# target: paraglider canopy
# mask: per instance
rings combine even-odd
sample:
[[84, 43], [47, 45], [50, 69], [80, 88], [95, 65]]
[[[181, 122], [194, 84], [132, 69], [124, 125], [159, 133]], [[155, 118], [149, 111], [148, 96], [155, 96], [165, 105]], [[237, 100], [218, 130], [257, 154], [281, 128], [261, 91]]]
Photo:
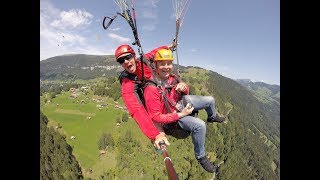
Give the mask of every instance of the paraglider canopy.
[[176, 51], [176, 56], [178, 68], [177, 69], [177, 75], [181, 74], [180, 73], [179, 66], [178, 51], [177, 46], [178, 48], [178, 36], [180, 28], [182, 25], [186, 12], [188, 9], [191, 0], [172, 0], [173, 7], [176, 19], [176, 32], [174, 42], [175, 40], [176, 45], [174, 49], [171, 50]]
[[179, 27], [181, 27], [187, 10], [190, 4], [191, 0], [172, 0], [173, 7], [176, 19], [177, 25], [179, 25]]

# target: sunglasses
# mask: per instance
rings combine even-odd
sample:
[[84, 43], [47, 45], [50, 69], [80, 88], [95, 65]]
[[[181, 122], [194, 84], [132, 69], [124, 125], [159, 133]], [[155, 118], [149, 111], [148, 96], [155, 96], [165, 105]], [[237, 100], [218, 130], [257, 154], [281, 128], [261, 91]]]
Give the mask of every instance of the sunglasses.
[[129, 55], [118, 58], [117, 61], [118, 63], [122, 64], [126, 61], [124, 60], [131, 60], [129, 59], [133, 58], [133, 54], [129, 54]]

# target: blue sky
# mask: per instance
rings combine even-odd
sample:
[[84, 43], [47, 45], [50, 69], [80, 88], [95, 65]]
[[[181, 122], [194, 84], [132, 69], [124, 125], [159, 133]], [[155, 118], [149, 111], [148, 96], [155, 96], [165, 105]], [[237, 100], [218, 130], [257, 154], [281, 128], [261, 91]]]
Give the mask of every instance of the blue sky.
[[[250, 79], [254, 81], [262, 81], [266, 83], [280, 85], [280, 0], [189, 0], [189, 4], [179, 34], [179, 43], [178, 50], [179, 64], [185, 66], [197, 66], [214, 71], [226, 77], [234, 79]], [[102, 23], [104, 16], [112, 16], [121, 11], [113, 0], [40, 0], [40, 61], [54, 56], [66, 54], [87, 54], [100, 55], [113, 54], [116, 47], [125, 43], [130, 44], [135, 40], [131, 28], [124, 18], [118, 16], [107, 30], [103, 30]], [[172, 0], [134, 0], [136, 12], [138, 32], [143, 51], [146, 53], [156, 47], [170, 44], [175, 37], [176, 23]], [[131, 9], [131, 0], [127, 0], [129, 6]], [[132, 46], [136, 51], [138, 46]]]

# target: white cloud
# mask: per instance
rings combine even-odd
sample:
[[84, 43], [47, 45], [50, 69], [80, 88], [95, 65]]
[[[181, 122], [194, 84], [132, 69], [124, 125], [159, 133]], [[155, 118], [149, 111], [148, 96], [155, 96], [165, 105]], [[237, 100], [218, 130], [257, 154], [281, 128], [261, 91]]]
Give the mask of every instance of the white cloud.
[[[89, 24], [94, 21], [93, 19], [93, 15], [85, 10], [76, 9], [72, 9], [65, 11], [63, 11], [53, 6], [49, 1], [45, 0], [40, 0], [40, 60], [43, 60], [55, 56], [67, 54], [93, 54], [100, 55], [107, 54], [112, 54], [112, 52], [108, 52], [105, 44], [101, 43], [97, 43], [97, 38], [99, 41], [99, 37], [97, 37], [97, 33], [92, 33]], [[111, 46], [109, 43], [107, 46]], [[93, 42], [93, 44], [89, 44]]]
[[74, 49], [74, 53], [79, 54], [84, 54], [99, 55], [104, 55], [107, 53], [103, 51], [100, 51], [102, 50], [95, 48], [97, 47], [90, 46], [87, 46], [83, 47], [76, 47], [78, 48]]
[[151, 0], [152, 7], [157, 8], [159, 6], [157, 4], [161, 1], [159, 0]]
[[144, 9], [142, 12], [142, 16], [147, 19], [157, 19], [158, 17], [158, 12], [156, 10], [150, 9]]
[[56, 8], [47, 0], [41, 0], [40, 3], [40, 15], [48, 15], [49, 17], [53, 16], [52, 17], [58, 16], [60, 12], [57, 8]]
[[[145, 1], [137, 1], [136, 7], [140, 8], [139, 9], [137, 12], [137, 19], [141, 19], [139, 21], [143, 19], [144, 21], [142, 28], [143, 31], [154, 31], [157, 23], [158, 23], [159, 10], [158, 3], [161, 1], [159, 0], [149, 0]], [[131, 4], [128, 6], [131, 8]], [[131, 11], [131, 9], [129, 10]]]
[[142, 9], [141, 7], [139, 14], [141, 12], [142, 17], [146, 19], [151, 19], [153, 20], [158, 19], [158, 12], [159, 14], [158, 6], [157, 4], [161, 1], [159, 0], [153, 0], [149, 1], [143, 1], [142, 5]]
[[92, 17], [93, 19], [93, 15], [88, 12], [84, 10], [76, 9], [72, 9], [68, 11], [62, 11], [59, 16], [59, 19], [54, 20], [51, 24], [53, 27], [62, 28], [60, 29], [71, 28], [76, 28], [80, 27], [84, 25], [89, 25], [91, 22]]
[[[43, 48], [43, 46], [47, 46], [48, 51], [41, 51], [44, 53], [48, 52], [51, 48], [52, 51], [56, 52], [58, 51], [54, 51], [57, 48], [65, 48], [70, 47], [74, 45], [80, 46], [85, 44], [86, 38], [80, 35], [70, 32], [70, 33], [66, 31], [60, 31], [53, 28], [49, 25], [48, 24], [45, 18], [39, 18], [42, 20], [40, 24], [40, 44]], [[49, 53], [48, 56], [50, 55], [53, 53]]]
[[143, 25], [142, 30], [147, 31], [151, 31], [155, 30], [156, 27], [155, 24], [151, 24], [147, 25]]
[[[114, 54], [114, 46], [120, 43], [129, 43], [131, 39], [112, 33], [108, 34], [106, 33], [100, 34], [100, 32], [96, 25], [91, 25], [94, 23], [99, 24], [99, 28], [101, 26], [100, 21], [93, 17], [93, 14], [84, 9], [81, 10], [76, 8], [64, 10], [56, 8], [50, 1], [45, 0], [41, 0], [40, 15], [40, 61], [55, 56], [70, 54], [86, 54], [99, 55]], [[109, 28], [110, 32], [115, 32], [120, 30], [119, 26], [118, 28]]]
[[113, 33], [109, 33], [108, 36], [113, 39], [121, 43], [125, 43], [124, 42], [126, 43], [130, 41], [130, 38], [128, 38], [122, 37], [118, 35]]
[[107, 28], [111, 31], [119, 31], [120, 30], [119, 26], [118, 28], [109, 28], [111, 27]]

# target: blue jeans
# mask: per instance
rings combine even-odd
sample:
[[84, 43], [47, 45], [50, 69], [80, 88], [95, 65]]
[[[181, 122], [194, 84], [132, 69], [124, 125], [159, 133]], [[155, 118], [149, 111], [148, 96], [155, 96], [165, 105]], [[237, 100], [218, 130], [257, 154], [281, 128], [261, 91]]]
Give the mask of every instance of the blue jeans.
[[194, 111], [197, 111], [203, 109], [207, 112], [207, 118], [215, 118], [216, 116], [215, 105], [215, 101], [213, 97], [211, 96], [206, 96], [188, 95], [184, 95], [182, 98], [182, 99], [184, 106], [188, 103], [189, 103], [194, 107]]
[[[178, 123], [182, 129], [184, 129], [191, 132], [192, 140], [192, 141], [194, 145], [194, 150], [195, 156], [198, 160], [199, 159], [205, 156], [205, 145], [206, 125], [204, 121], [198, 118], [191, 116], [186, 116], [184, 117], [179, 119]], [[203, 109], [207, 112], [208, 118], [217, 116], [216, 115], [214, 98], [211, 96], [203, 96], [189, 95], [185, 95], [182, 100], [184, 105], [188, 104], [186, 103], [191, 103], [194, 108], [195, 112], [196, 111]], [[163, 128], [167, 128], [166, 124]]]
[[194, 146], [194, 150], [195, 156], [198, 160], [199, 159], [205, 156], [205, 145], [206, 125], [204, 121], [198, 118], [191, 116], [186, 116], [180, 119], [179, 119], [178, 123], [182, 129], [184, 129], [191, 132], [192, 141]]

